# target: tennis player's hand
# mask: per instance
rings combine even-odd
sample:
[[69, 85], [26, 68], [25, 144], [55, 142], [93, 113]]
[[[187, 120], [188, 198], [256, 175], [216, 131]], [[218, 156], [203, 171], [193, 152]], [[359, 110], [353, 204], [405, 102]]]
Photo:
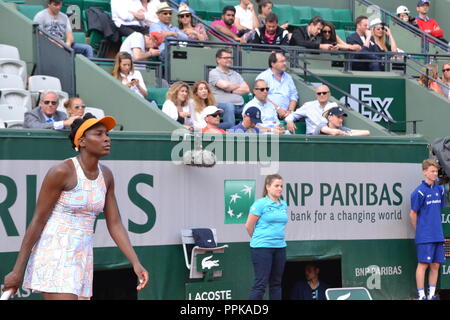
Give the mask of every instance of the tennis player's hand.
[[11, 272], [5, 276], [4, 281], [4, 286], [3, 290], [4, 292], [11, 289], [13, 290], [13, 294], [11, 295], [15, 295], [22, 281], [22, 277], [21, 277], [15, 272], [13, 271]]
[[133, 267], [134, 271], [137, 276], [139, 280], [139, 285], [137, 286], [137, 290], [141, 290], [146, 287], [147, 284], [149, 280], [149, 276], [147, 271], [140, 263], [134, 266]]

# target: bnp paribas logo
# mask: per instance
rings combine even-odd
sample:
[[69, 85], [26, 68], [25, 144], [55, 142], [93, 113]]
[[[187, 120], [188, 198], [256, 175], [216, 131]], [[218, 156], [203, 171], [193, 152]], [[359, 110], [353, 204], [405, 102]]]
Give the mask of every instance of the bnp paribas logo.
[[225, 180], [224, 185], [224, 192], [225, 224], [244, 224], [247, 220], [248, 213], [251, 206], [255, 200], [255, 194], [256, 180]]

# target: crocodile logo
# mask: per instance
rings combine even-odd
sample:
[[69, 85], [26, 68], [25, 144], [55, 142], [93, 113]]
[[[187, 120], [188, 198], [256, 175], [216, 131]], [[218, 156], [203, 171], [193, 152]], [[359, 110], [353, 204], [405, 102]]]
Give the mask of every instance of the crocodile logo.
[[207, 269], [209, 270], [214, 267], [219, 267], [219, 260], [210, 260], [213, 256], [214, 255], [210, 255], [210, 256], [203, 258], [201, 263], [202, 267], [202, 269]]

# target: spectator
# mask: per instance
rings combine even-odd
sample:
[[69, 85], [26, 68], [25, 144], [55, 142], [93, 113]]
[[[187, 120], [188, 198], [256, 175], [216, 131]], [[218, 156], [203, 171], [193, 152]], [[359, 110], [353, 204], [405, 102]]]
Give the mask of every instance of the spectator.
[[424, 290], [425, 272], [430, 267], [428, 278], [429, 289], [428, 300], [437, 300], [435, 293], [439, 272], [440, 264], [445, 262], [444, 237], [441, 216], [442, 209], [445, 209], [445, 189], [436, 183], [440, 167], [434, 160], [424, 160], [422, 163], [422, 172], [425, 179], [411, 194], [411, 203], [410, 220], [412, 225], [415, 230], [415, 240], [418, 262], [416, 270], [416, 283], [419, 296], [419, 300], [427, 300]]
[[260, 44], [281, 45], [289, 45], [289, 35], [288, 31], [278, 26], [278, 18], [274, 13], [270, 13], [265, 20], [265, 24], [260, 28], [256, 29], [252, 43]]
[[223, 110], [219, 109], [215, 106], [209, 106], [204, 109], [202, 113], [202, 117], [207, 125], [202, 129], [201, 128], [201, 133], [226, 133], [226, 131], [218, 127], [218, 126], [220, 122], [220, 114], [223, 113]]
[[67, 15], [61, 12], [62, 0], [48, 0], [48, 7], [35, 15], [33, 22], [39, 24], [39, 26], [42, 30], [56, 38], [72, 49], [77, 53], [82, 54], [88, 58], [92, 58], [94, 56], [92, 47], [87, 44], [75, 43], [74, 40], [71, 24]]
[[288, 219], [288, 207], [285, 200], [281, 198], [283, 191], [283, 178], [277, 174], [266, 176], [264, 184], [263, 197], [257, 200], [251, 205], [247, 220], [245, 227], [251, 239], [250, 243], [251, 257], [253, 264], [255, 277], [249, 298], [249, 300], [262, 300], [266, 290], [267, 285], [269, 285], [269, 300], [281, 300], [282, 296], [282, 289], [281, 285], [286, 259], [286, 251], [285, 230]]
[[310, 135], [314, 133], [318, 125], [322, 123], [327, 123], [327, 119], [323, 117], [324, 112], [332, 107], [336, 103], [328, 102], [331, 95], [329, 87], [325, 85], [321, 85], [316, 88], [316, 92], [317, 100], [307, 102], [293, 113], [289, 115], [285, 119], [287, 123], [287, 129], [292, 133], [294, 133], [296, 128], [294, 121], [295, 121], [301, 118], [306, 118], [306, 134]]
[[177, 121], [188, 129], [193, 129], [193, 122], [191, 118], [192, 113], [188, 102], [191, 94], [188, 84], [181, 81], [178, 81], [172, 85], [169, 89], [167, 93], [166, 100], [163, 105], [162, 110], [165, 113], [172, 119]]
[[[374, 52], [398, 52], [398, 48], [395, 40], [393, 35], [387, 25], [377, 18], [370, 22], [370, 27], [374, 44], [373, 49]], [[384, 63], [380, 63], [380, 70], [384, 70]], [[388, 38], [389, 42], [386, 41], [386, 38]]]
[[[235, 19], [236, 9], [232, 6], [225, 6], [222, 12], [222, 20], [217, 20], [211, 23], [211, 27], [222, 33], [237, 42], [244, 43], [248, 42], [242, 37], [238, 37], [238, 28], [234, 25]], [[217, 36], [221, 41], [225, 42], [229, 42], [225, 37]]]
[[445, 63], [442, 68], [442, 73], [443, 73], [441, 81], [445, 84], [447, 86], [441, 85], [441, 89], [443, 96], [450, 100], [450, 63]]
[[344, 117], [348, 116], [341, 107], [333, 107], [329, 110], [324, 112], [324, 116], [327, 120], [327, 122], [318, 125], [314, 131], [314, 135], [320, 135], [347, 136], [369, 136], [371, 131], [365, 130], [354, 130], [343, 126]]
[[222, 126], [223, 129], [228, 129], [235, 125], [235, 115], [241, 116], [243, 110], [244, 100], [242, 96], [250, 92], [249, 87], [240, 74], [233, 70], [231, 70], [233, 56], [231, 51], [227, 49], [219, 49], [216, 54], [216, 59], [217, 67], [209, 72], [208, 82], [212, 89], [214, 96], [218, 103], [218, 107], [224, 110], [224, 122]]
[[129, 53], [132, 57], [134, 61], [144, 61], [156, 57], [160, 57], [160, 51], [158, 47], [162, 42], [162, 35], [157, 32], [152, 32], [149, 34], [143, 35], [138, 32], [134, 32], [125, 39], [122, 44], [120, 48], [120, 52], [125, 52]]
[[416, 8], [418, 15], [416, 19], [419, 29], [430, 35], [443, 41], [448, 45], [448, 41], [444, 37], [444, 31], [440, 28], [438, 23], [433, 19], [427, 16], [429, 9], [430, 1], [424, 0], [419, 0]]
[[240, 0], [240, 4], [235, 6], [236, 12], [235, 17], [235, 21], [234, 23], [238, 30], [238, 36], [243, 36], [247, 40], [251, 40], [254, 30], [260, 27], [257, 15], [254, 9], [253, 5], [250, 0]]
[[298, 97], [298, 93], [292, 78], [286, 71], [287, 67], [286, 59], [283, 53], [279, 52], [272, 52], [268, 60], [269, 68], [257, 76], [255, 80], [264, 80], [270, 89], [269, 92], [268, 97], [274, 105], [290, 112], [294, 111], [297, 105]]
[[418, 27], [417, 21], [415, 17], [409, 16], [410, 11], [409, 10], [406, 6], [400, 5], [402, 6], [397, 7], [396, 12], [397, 17], [406, 23], [408, 23], [416, 27]]
[[[192, 98], [189, 102], [190, 106], [190, 110], [193, 110], [192, 118], [195, 131], [196, 130], [200, 130], [206, 126], [206, 123], [202, 117], [202, 111], [208, 106], [216, 106], [216, 100], [212, 92], [211, 88], [205, 80], [201, 80], [195, 82], [192, 88]], [[218, 126], [221, 127], [222, 123]]]
[[250, 107], [244, 111], [243, 112], [243, 121], [239, 124], [233, 127], [228, 130], [229, 133], [258, 133], [260, 132], [257, 126], [257, 124], [261, 123], [261, 111], [256, 107]]
[[140, 22], [143, 27], [150, 27], [151, 24], [159, 22], [159, 19], [156, 13], [157, 9], [160, 4], [160, 0], [141, 0], [142, 5], [144, 14], [144, 20]]
[[[153, 23], [150, 27], [150, 32], [158, 32], [162, 34], [163, 39], [168, 38], [175, 38], [184, 40], [188, 40], [188, 36], [177, 27], [172, 26], [171, 22], [172, 18], [173, 10], [166, 2], [161, 2], [158, 7], [157, 14], [160, 21], [156, 23]], [[165, 50], [165, 43], [163, 42], [159, 45], [159, 49], [161, 53]]]
[[65, 113], [57, 110], [57, 108], [59, 103], [58, 94], [49, 90], [42, 92], [40, 101], [38, 107], [24, 113], [24, 128], [41, 129], [48, 129], [61, 130], [70, 127], [74, 120], [80, 118], [79, 116], [72, 116], [68, 118]]
[[245, 113], [247, 109], [253, 107], [257, 107], [261, 112], [261, 123], [257, 125], [258, 129], [262, 132], [266, 133], [270, 133], [281, 134], [285, 132], [284, 128], [280, 126], [280, 122], [279, 118], [283, 118], [287, 115], [287, 111], [279, 107], [274, 105], [267, 97], [270, 89], [267, 84], [264, 80], [256, 80], [254, 89], [253, 90], [254, 94], [254, 98], [245, 105], [243, 112]]
[[329, 287], [324, 281], [319, 281], [319, 277], [320, 269], [315, 263], [308, 263], [305, 267], [305, 275], [306, 281], [300, 281], [295, 284], [292, 290], [291, 300], [326, 300], [325, 290]]
[[335, 47], [336, 47], [340, 50], [358, 51], [362, 48], [357, 44], [351, 45], [343, 41], [336, 33], [335, 27], [333, 23], [325, 21], [324, 20], [323, 27], [323, 28], [321, 32], [322, 41], [320, 42], [323, 44], [332, 44], [334, 48]]
[[117, 27], [120, 34], [122, 36], [128, 37], [130, 35], [134, 32], [138, 32], [146, 35], [149, 31], [148, 27], [145, 24], [145, 11], [143, 6], [140, 0], [111, 0], [111, 15], [112, 19]]
[[144, 98], [146, 98], [148, 94], [147, 89], [141, 74], [138, 70], [135, 70], [134, 65], [132, 58], [129, 53], [125, 52], [118, 52], [115, 58], [115, 62], [112, 73], [113, 77], [117, 79], [133, 91]]
[[208, 36], [203, 25], [200, 23], [194, 23], [192, 19], [192, 13], [190, 10], [190, 8], [183, 4], [179, 6], [178, 17], [179, 29], [187, 35], [189, 40], [199, 40], [204, 41], [208, 40]]
[[66, 108], [66, 112], [68, 116], [68, 117], [77, 116], [81, 118], [83, 117], [85, 112], [86, 106], [82, 99], [78, 97], [73, 97], [69, 99], [64, 103], [64, 107]]
[[[378, 56], [372, 54], [370, 53], [376, 51], [375, 47], [375, 43], [371, 41], [372, 35], [371, 31], [369, 29], [369, 19], [365, 16], [359, 16], [356, 20], [356, 32], [348, 36], [346, 40], [347, 43], [352, 45], [356, 44], [360, 46], [361, 50], [358, 50], [366, 54], [360, 54], [353, 56], [353, 59], [370, 60], [379, 60]], [[375, 62], [351, 62], [352, 70], [367, 71], [381, 71], [379, 63], [374, 61]]]
[[304, 47], [310, 49], [332, 50], [336, 50], [338, 48], [330, 44], [322, 43], [322, 38], [320, 34], [324, 24], [324, 20], [318, 16], [314, 16], [310, 21], [308, 25], [295, 28], [290, 41], [290, 45]]
[[[258, 21], [260, 25], [261, 26], [265, 25], [266, 19], [269, 14], [272, 13], [273, 5], [272, 1], [270, 0], [263, 0], [259, 2], [258, 6], [258, 10], [259, 14], [258, 17]], [[280, 27], [284, 29], [286, 29], [290, 26], [287, 22], [280, 26]]]
[[435, 65], [427, 64], [425, 68], [422, 68], [419, 78], [418, 82], [422, 85], [432, 90], [438, 94], [443, 95], [441, 87], [435, 80], [439, 79], [438, 73], [438, 69], [437, 65]]

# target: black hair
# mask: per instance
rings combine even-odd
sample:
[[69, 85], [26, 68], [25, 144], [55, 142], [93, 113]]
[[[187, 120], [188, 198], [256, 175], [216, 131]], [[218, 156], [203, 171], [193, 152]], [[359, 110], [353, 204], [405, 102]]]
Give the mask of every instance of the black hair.
[[274, 22], [278, 23], [278, 18], [276, 14], [274, 13], [270, 13], [266, 18], [265, 22]]
[[272, 1], [270, 0], [261, 0], [263, 1], [259, 2], [258, 7], [258, 11], [261, 15], [262, 13], [262, 8], [268, 5], [268, 4], [272, 4], [273, 5]]
[[236, 13], [236, 11], [235, 7], [231, 6], [225, 6], [222, 11], [222, 15], [225, 15], [227, 11], [231, 11], [235, 13]]
[[272, 68], [272, 64], [277, 62], [277, 54], [280, 54], [284, 56], [284, 53], [282, 52], [273, 51], [270, 55], [268, 60], [269, 68]]
[[74, 143], [74, 139], [77, 131], [82, 124], [87, 120], [93, 118], [97, 119], [96, 118], [96, 117], [90, 113], [86, 113], [82, 118], [75, 119], [71, 125], [71, 130], [68, 136], [68, 137], [72, 144], [72, 148], [75, 149], [76, 147]]
[[366, 16], [361, 15], [363, 16], [358, 16], [355, 21], [355, 25], [361, 24], [360, 23], [361, 21], [369, 18]]
[[314, 16], [309, 22], [308, 24], [311, 25], [311, 24], [315, 25], [319, 24], [319, 23], [323, 25], [324, 23], [324, 21], [322, 17], [318, 16]]

